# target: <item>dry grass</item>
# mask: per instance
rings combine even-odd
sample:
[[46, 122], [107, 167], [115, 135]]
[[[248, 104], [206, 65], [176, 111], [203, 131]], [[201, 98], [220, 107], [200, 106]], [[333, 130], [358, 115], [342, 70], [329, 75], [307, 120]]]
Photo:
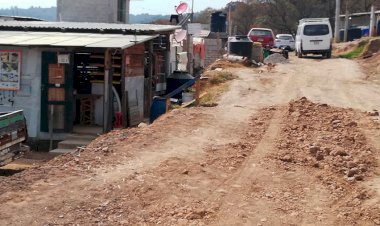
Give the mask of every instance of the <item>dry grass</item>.
[[229, 86], [228, 82], [238, 77], [234, 75], [231, 72], [227, 71], [209, 71], [204, 74], [205, 77], [208, 77], [207, 81], [202, 84], [202, 91], [200, 92], [207, 92], [207, 94], [200, 99], [200, 105], [206, 107], [212, 107], [217, 106], [217, 102], [222, 93], [226, 92], [228, 90]]
[[230, 62], [226, 60], [222, 59], [216, 61], [208, 67], [208, 70], [213, 70], [217, 68], [223, 68], [221, 69], [232, 68], [237, 68], [246, 67], [243, 64], [239, 63]]

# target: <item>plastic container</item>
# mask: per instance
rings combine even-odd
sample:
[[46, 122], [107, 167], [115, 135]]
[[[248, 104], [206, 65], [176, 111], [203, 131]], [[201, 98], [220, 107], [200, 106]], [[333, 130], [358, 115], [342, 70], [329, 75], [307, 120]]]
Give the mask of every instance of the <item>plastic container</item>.
[[194, 100], [194, 93], [190, 92], [183, 92], [182, 95], [182, 102], [185, 103], [189, 102], [193, 100]]
[[226, 32], [226, 28], [227, 14], [224, 13], [220, 11], [218, 11], [216, 12], [211, 14], [211, 21], [210, 28], [211, 32]]
[[256, 41], [253, 45], [252, 52], [252, 60], [253, 60], [258, 63], [259, 62], [263, 62], [264, 57], [263, 54], [263, 48], [261, 43], [258, 43], [257, 45]]
[[237, 36], [229, 38], [228, 44], [229, 46], [229, 54], [235, 54], [235, 55], [247, 57], [248, 59], [252, 59], [252, 54], [253, 42], [245, 35], [241, 35]]

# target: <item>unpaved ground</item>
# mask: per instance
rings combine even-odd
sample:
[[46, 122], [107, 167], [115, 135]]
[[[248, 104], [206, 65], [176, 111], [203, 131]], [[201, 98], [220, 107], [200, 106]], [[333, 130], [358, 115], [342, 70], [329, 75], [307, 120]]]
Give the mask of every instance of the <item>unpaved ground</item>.
[[357, 64], [347, 60], [292, 59], [290, 64], [280, 65], [269, 72], [265, 69], [258, 70], [237, 68], [232, 69], [240, 78], [232, 83], [230, 91], [223, 96], [218, 107], [212, 108], [197, 108], [173, 111], [148, 127], [114, 132], [98, 139], [86, 150], [56, 159], [40, 167], [28, 170], [10, 177], [0, 178], [0, 225], [231, 225], [371, 225], [380, 224], [380, 172], [379, 167], [380, 145], [380, 129], [374, 109], [380, 109], [380, 85], [363, 80], [364, 76]]

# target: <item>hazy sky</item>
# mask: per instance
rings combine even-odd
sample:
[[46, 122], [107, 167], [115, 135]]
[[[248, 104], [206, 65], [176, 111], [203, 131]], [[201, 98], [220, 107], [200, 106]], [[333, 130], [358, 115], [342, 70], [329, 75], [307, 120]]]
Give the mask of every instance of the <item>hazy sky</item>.
[[[174, 6], [179, 4], [180, 0], [131, 0], [131, 13], [136, 14], [140, 13], [161, 14], [169, 14], [174, 13]], [[51, 7], [56, 5], [56, 0], [0, 0], [0, 8], [8, 8], [12, 6], [16, 6], [20, 8], [28, 8], [32, 6]], [[199, 11], [207, 7], [220, 8], [226, 5], [226, 4], [232, 0], [194, 0], [194, 10]], [[181, 0], [187, 2], [191, 5], [191, 0]]]

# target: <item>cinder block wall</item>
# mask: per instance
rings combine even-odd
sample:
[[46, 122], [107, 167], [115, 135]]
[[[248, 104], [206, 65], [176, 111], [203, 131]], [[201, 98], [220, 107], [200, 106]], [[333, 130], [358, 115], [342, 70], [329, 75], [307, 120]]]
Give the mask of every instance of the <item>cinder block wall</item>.
[[[57, 21], [78, 22], [88, 22], [111, 23], [117, 23], [117, 14], [118, 0], [57, 0]], [[127, 16], [126, 21], [128, 24], [129, 18], [129, 6], [130, 0], [126, 0], [126, 14]]]
[[213, 63], [215, 60], [220, 59], [222, 58], [223, 52], [223, 43], [221, 39], [205, 39], [205, 52], [206, 50], [205, 59], [205, 67], [206, 67]]

